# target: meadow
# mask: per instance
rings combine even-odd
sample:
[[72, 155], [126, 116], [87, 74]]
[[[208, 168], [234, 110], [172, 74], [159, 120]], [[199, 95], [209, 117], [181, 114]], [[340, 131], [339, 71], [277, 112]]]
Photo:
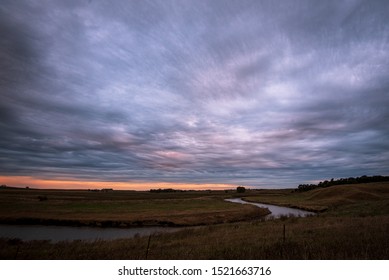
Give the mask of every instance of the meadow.
[[264, 216], [269, 213], [266, 209], [262, 209], [251, 205], [240, 205], [226, 202], [222, 199], [227, 195], [224, 191], [198, 191], [176, 192], [154, 192], [118, 191], [42, 190], [7, 188], [0, 190], [0, 223], [15, 224], [33, 224], [56, 225], [113, 227], [148, 226], [191, 226], [223, 223], [247, 220]]
[[[198, 227], [188, 227], [177, 232], [109, 241], [97, 240], [93, 242], [77, 241], [52, 243], [48, 241], [25, 241], [10, 239], [0, 239], [0, 258], [5, 259], [171, 259], [389, 259], [389, 182], [336, 186], [299, 193], [292, 190], [253, 190], [240, 194], [233, 192], [192, 192], [155, 194], [139, 193], [128, 195], [128, 201], [154, 195], [156, 200], [178, 200], [182, 199], [220, 201], [227, 197], [240, 196], [248, 200], [319, 210], [317, 216], [307, 217], [285, 217], [273, 220], [254, 219], [250, 218], [244, 221], [234, 222], [225, 221], [217, 224], [208, 224]], [[219, 207], [208, 211], [219, 211]]]

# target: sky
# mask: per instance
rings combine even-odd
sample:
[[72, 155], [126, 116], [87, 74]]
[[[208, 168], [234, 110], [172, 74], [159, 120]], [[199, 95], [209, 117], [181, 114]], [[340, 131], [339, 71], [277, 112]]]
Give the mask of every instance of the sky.
[[2, 0], [0, 6], [0, 183], [18, 186], [86, 188], [108, 186], [133, 189], [162, 187], [203, 188], [222, 188], [240, 185], [261, 188], [281, 188], [333, 178], [354, 177], [364, 175], [389, 175], [389, 1], [251, 1], [187, 0], [71, 1], [14, 1]]

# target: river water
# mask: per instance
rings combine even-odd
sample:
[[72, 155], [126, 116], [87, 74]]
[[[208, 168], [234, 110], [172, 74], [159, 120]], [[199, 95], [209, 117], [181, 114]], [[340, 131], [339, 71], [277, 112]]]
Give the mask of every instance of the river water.
[[0, 224], [0, 238], [17, 238], [25, 241], [30, 240], [49, 240], [53, 242], [80, 240], [90, 241], [101, 240], [110, 240], [124, 238], [130, 238], [137, 235], [142, 236], [149, 236], [149, 235], [161, 232], [173, 232], [178, 230], [181, 228], [163, 227], [150, 227], [128, 228], [109, 228], [87, 227], [56, 226], [36, 225], [4, 225]]
[[[54, 226], [36, 225], [4, 225], [0, 224], [0, 238], [17, 238], [25, 241], [30, 240], [49, 240], [53, 242], [80, 240], [90, 241], [99, 240], [110, 240], [122, 238], [131, 238], [138, 235], [141, 236], [149, 236], [149, 235], [161, 232], [174, 232], [183, 228], [163, 227], [149, 227], [127, 228], [109, 228], [87, 227]], [[229, 202], [245, 204], [251, 204], [260, 207], [268, 208], [273, 213], [267, 215], [265, 219], [278, 218], [282, 216], [298, 216], [303, 217], [316, 214], [315, 213], [297, 209], [266, 204], [247, 202], [239, 198], [225, 199]]]
[[268, 208], [271, 213], [271, 214], [267, 215], [265, 219], [279, 218], [283, 216], [291, 216], [304, 217], [314, 215], [316, 213], [303, 210], [293, 208], [277, 206], [275, 205], [259, 203], [249, 202], [245, 201], [240, 198], [234, 198], [232, 199], [226, 199], [226, 201], [243, 204], [249, 204], [257, 206], [257, 207]]

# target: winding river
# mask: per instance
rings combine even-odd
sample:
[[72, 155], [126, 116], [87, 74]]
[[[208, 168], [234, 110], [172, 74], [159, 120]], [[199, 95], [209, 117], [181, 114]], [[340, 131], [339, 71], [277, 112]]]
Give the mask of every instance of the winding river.
[[[130, 238], [136, 236], [149, 236], [149, 235], [161, 232], [173, 232], [184, 228], [164, 227], [149, 227], [127, 228], [108, 228], [86, 227], [55, 226], [35, 225], [6, 225], [0, 224], [0, 238], [17, 238], [25, 241], [32, 240], [49, 240], [53, 242], [80, 240], [90, 241], [99, 240], [110, 240], [122, 238]], [[282, 216], [298, 216], [303, 217], [316, 214], [315, 213], [307, 211], [291, 208], [259, 203], [247, 202], [239, 198], [225, 199], [225, 201], [236, 203], [245, 204], [251, 204], [260, 207], [268, 208], [273, 213], [267, 215], [265, 219], [278, 218]]]
[[245, 204], [249, 204], [257, 206], [257, 207], [268, 208], [271, 213], [271, 214], [267, 215], [266, 218], [267, 219], [279, 218], [283, 216], [291, 216], [304, 217], [314, 215], [316, 214], [313, 212], [298, 209], [292, 208], [273, 205], [269, 204], [259, 203], [249, 202], [245, 201], [240, 198], [233, 198], [231, 199], [224, 199], [227, 201], [235, 203]]

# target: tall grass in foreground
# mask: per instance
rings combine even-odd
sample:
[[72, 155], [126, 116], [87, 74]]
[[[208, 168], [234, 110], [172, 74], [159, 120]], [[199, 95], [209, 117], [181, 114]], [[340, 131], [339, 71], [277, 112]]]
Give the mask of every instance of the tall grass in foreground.
[[[375, 217], [324, 217], [292, 218], [262, 222], [246, 222], [187, 229], [174, 233], [155, 235], [151, 236], [148, 259], [389, 259], [389, 216], [377, 216]], [[104, 241], [86, 242], [82, 241], [51, 243], [47, 241], [40, 241], [22, 242], [18, 240], [0, 239], [0, 259], [144, 259], [147, 248], [149, 237], [136, 237], [136, 238], [111, 241]], [[282, 231], [285, 224], [285, 239]]]

